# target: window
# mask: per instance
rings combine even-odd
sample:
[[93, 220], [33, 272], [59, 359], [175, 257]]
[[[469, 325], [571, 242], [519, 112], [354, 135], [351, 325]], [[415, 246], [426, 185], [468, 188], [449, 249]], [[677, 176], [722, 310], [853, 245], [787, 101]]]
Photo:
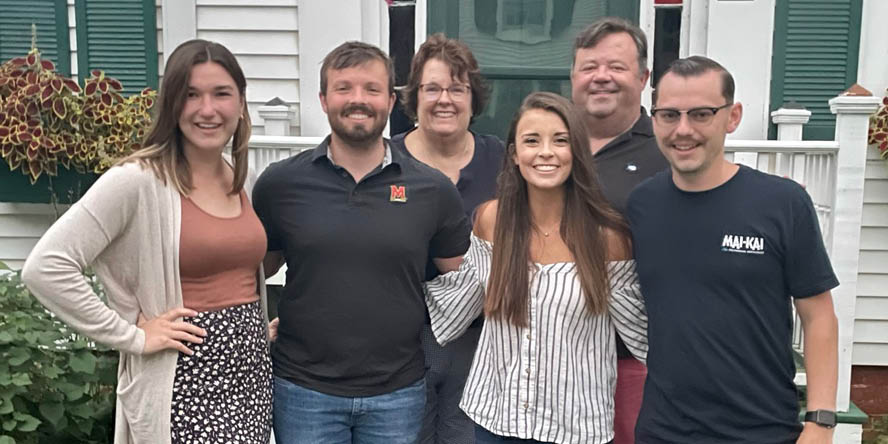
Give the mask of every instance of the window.
[[490, 101], [483, 113], [475, 118], [472, 125], [473, 130], [496, 135], [504, 139], [513, 115], [526, 95], [534, 91], [551, 91], [570, 98], [571, 90], [569, 77], [573, 54], [574, 37], [585, 27], [597, 19], [609, 15], [623, 17], [638, 23], [638, 1], [614, 0], [470, 0], [446, 1], [428, 0], [427, 33], [443, 32], [449, 37], [462, 39], [472, 50], [491, 89]]
[[553, 10], [553, 0], [499, 0], [497, 9], [500, 16], [496, 37], [500, 40], [521, 42], [531, 44], [543, 42], [551, 39], [550, 33]]
[[682, 9], [680, 0], [676, 3], [662, 3], [662, 0], [658, 0], [655, 10], [655, 26], [653, 48], [653, 69], [651, 83], [652, 86], [656, 84], [662, 74], [669, 65], [671, 63], [679, 58]]

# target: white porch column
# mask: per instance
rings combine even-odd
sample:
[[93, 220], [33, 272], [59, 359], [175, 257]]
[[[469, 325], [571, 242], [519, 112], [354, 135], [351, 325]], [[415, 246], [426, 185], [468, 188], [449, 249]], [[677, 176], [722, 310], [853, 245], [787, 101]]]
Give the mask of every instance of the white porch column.
[[[777, 125], [777, 140], [800, 141], [803, 137], [803, 127], [809, 120], [812, 113], [806, 109], [801, 105], [793, 103], [789, 103], [771, 113], [773, 123]], [[777, 175], [793, 177], [803, 177], [799, 175], [794, 175], [792, 170], [793, 164], [792, 155], [783, 153], [776, 155], [776, 165], [774, 165], [774, 171]], [[805, 155], [801, 153], [800, 166], [804, 168], [804, 161]]]
[[161, 12], [162, 18], [162, 36], [164, 63], [168, 60], [170, 55], [177, 46], [186, 41], [196, 38], [196, 0], [162, 0]]
[[868, 117], [878, 108], [880, 99], [856, 84], [841, 95], [829, 101], [831, 112], [836, 114], [836, 139], [839, 145], [837, 159], [836, 192], [834, 205], [833, 238], [833, 248], [830, 257], [840, 284], [832, 293], [839, 327], [839, 363], [837, 405], [838, 411], [847, 411], [850, 403], [850, 384], [859, 256], [867, 143]]
[[792, 106], [792, 104], [785, 104], [784, 106], [776, 110], [771, 113], [772, 122], [777, 125], [778, 130], [777, 139], [782, 140], [801, 141], [802, 137], [803, 126], [808, 122], [812, 113], [800, 105], [796, 106]]
[[295, 120], [295, 112], [284, 101], [276, 97], [258, 108], [258, 114], [264, 121], [265, 135], [284, 136], [290, 136], [290, 130], [293, 120]]

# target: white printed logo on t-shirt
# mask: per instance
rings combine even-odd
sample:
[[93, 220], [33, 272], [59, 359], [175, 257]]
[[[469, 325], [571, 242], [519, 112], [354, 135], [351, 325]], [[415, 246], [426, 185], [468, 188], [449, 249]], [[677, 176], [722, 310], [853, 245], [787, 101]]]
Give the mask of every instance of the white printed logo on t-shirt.
[[749, 236], [730, 234], [725, 234], [721, 246], [721, 251], [726, 252], [746, 254], [755, 254], [759, 255], [764, 254], [764, 237]]

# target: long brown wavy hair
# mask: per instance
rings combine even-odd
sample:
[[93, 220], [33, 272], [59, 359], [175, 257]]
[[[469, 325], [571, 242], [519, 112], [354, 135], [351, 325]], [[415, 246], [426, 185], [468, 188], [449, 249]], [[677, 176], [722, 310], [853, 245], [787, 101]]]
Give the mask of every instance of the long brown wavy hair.
[[248, 173], [248, 146], [251, 133], [251, 123], [246, 101], [246, 82], [245, 77], [235, 57], [227, 48], [220, 44], [200, 39], [194, 39], [183, 43], [174, 50], [166, 64], [152, 126], [142, 143], [143, 148], [123, 159], [119, 163], [137, 161], [150, 167], [159, 180], [166, 184], [168, 180], [183, 195], [189, 194], [192, 190], [190, 167], [183, 151], [183, 135], [178, 125], [178, 121], [187, 99], [191, 70], [193, 66], [208, 62], [213, 62], [221, 66], [233, 79], [243, 103], [242, 114], [232, 138], [232, 157], [234, 172], [234, 179], [230, 194], [238, 194], [243, 187]]
[[526, 97], [512, 120], [507, 141], [507, 152], [502, 170], [498, 178], [496, 221], [493, 236], [493, 250], [490, 276], [483, 310], [487, 317], [505, 320], [516, 326], [525, 327], [528, 323], [528, 304], [531, 273], [530, 242], [532, 226], [526, 181], [513, 161], [516, 155], [516, 135], [518, 123], [527, 110], [543, 110], [558, 115], [568, 129], [572, 159], [572, 168], [563, 188], [565, 195], [560, 231], [575, 261], [588, 312], [593, 315], [605, 313], [610, 288], [607, 271], [608, 240], [605, 228], [610, 228], [622, 236], [627, 250], [630, 235], [628, 226], [618, 212], [611, 208], [601, 191], [595, 170], [585, 125], [568, 100], [554, 93], [536, 92]]

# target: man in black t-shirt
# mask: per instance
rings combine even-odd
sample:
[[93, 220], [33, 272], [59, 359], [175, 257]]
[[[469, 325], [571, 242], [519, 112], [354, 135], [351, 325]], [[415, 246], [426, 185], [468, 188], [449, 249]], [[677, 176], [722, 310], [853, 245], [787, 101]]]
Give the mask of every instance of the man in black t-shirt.
[[[724, 137], [736, 129], [742, 117], [742, 105], [733, 102], [734, 84], [732, 76], [719, 64], [707, 58], [695, 56], [673, 62], [658, 83], [654, 98], [653, 123], [659, 147], [671, 165], [671, 171], [660, 173], [638, 187], [629, 198], [627, 213], [632, 227], [635, 258], [649, 319], [648, 377], [636, 430], [637, 443], [757, 443], [831, 442], [837, 384], [837, 326], [830, 290], [838, 285], [825, 250], [813, 204], [805, 190], [795, 182], [731, 163], [724, 159]], [[807, 417], [804, 427], [798, 422], [798, 396], [793, 380], [795, 369], [791, 346], [793, 302], [800, 317], [805, 337], [804, 357], [807, 376], [807, 409], [819, 412]]]
[[285, 258], [289, 270], [278, 310], [280, 320], [272, 350], [274, 376], [274, 427], [276, 443], [367, 442], [410, 444], [416, 442], [422, 422], [426, 393], [420, 335], [426, 311], [422, 287], [426, 262], [430, 256], [441, 271], [455, 270], [469, 246], [469, 225], [459, 193], [447, 177], [388, 144], [381, 136], [395, 99], [390, 58], [377, 48], [360, 42], [346, 42], [326, 56], [321, 68], [321, 103], [333, 131], [317, 148], [268, 166], [254, 187], [253, 204], [268, 236], [267, 273], [273, 273]]
[[[620, 213], [625, 214], [627, 200], [630, 193], [639, 183], [669, 166], [657, 147], [650, 119], [641, 104], [641, 95], [650, 74], [647, 64], [647, 40], [643, 30], [621, 18], [605, 17], [589, 25], [576, 37], [571, 75], [572, 99], [586, 122], [598, 177], [603, 193], [611, 205]], [[615, 335], [617, 342], [617, 380], [614, 398], [614, 444], [634, 444], [633, 431], [641, 402], [646, 370], [644, 364], [634, 358], [619, 337]]]

